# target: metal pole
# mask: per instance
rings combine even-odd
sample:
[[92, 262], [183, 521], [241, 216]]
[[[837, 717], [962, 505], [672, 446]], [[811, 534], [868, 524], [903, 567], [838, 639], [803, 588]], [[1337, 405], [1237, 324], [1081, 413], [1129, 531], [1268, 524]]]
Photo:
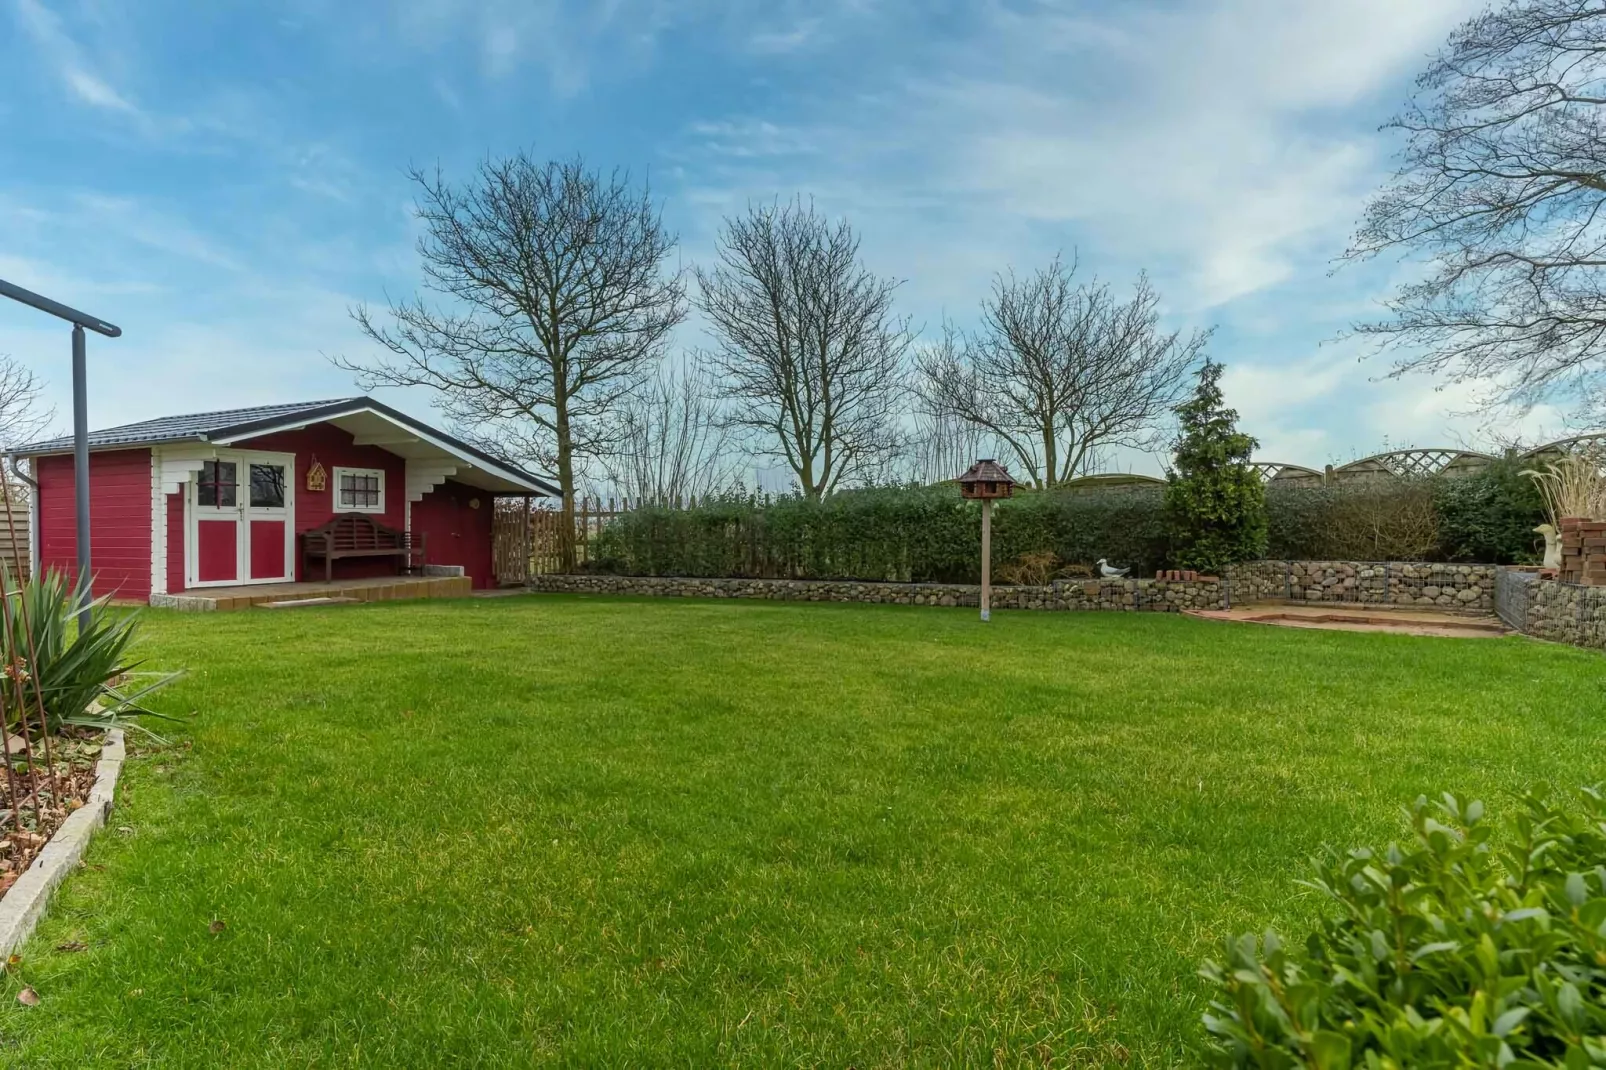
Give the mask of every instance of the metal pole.
[[981, 555], [980, 619], [984, 622], [990, 621], [990, 537], [991, 499], [982, 499]]
[[86, 577], [91, 576], [90, 529], [90, 504], [87, 393], [86, 340], [83, 326], [75, 323], [72, 335], [72, 368], [74, 436], [74, 471], [77, 559], [78, 575], [82, 593], [78, 618], [80, 635], [89, 628], [89, 608], [93, 595]]
[[[13, 300], [74, 324], [72, 344], [76, 530], [78, 573], [80, 580], [89, 575], [90, 566], [89, 489], [85, 327], [110, 338], [121, 337], [121, 329], [117, 326], [14, 284], [0, 278], [0, 297]], [[86, 584], [79, 616], [80, 631], [87, 627], [92, 594]]]

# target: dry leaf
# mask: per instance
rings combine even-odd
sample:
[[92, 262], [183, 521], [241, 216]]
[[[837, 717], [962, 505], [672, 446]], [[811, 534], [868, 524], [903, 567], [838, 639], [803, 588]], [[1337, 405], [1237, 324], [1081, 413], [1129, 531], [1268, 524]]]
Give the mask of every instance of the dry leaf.
[[214, 919], [209, 926], [209, 931], [215, 935], [224, 931], [226, 927], [223, 921]]
[[34, 989], [31, 987], [25, 987], [17, 994], [17, 1001], [26, 1006], [35, 1006], [40, 1002], [40, 998]]

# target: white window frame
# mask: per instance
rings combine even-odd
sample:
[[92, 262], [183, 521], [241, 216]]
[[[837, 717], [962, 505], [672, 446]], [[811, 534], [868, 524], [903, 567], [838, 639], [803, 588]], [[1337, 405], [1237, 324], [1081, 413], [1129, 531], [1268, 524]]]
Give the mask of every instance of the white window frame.
[[[350, 512], [381, 514], [385, 513], [386, 495], [386, 485], [385, 470], [377, 468], [364, 468], [335, 466], [330, 469], [330, 476], [332, 483], [332, 511], [337, 513]], [[374, 506], [344, 506], [340, 499], [342, 475], [358, 476], [376, 476], [378, 484], [378, 504]]]

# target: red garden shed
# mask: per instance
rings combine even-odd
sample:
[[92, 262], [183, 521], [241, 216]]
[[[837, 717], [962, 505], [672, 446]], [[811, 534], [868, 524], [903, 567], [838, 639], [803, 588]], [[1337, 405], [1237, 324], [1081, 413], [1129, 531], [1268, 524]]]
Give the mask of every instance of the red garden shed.
[[[359, 397], [167, 417], [90, 433], [91, 557], [96, 594], [141, 601], [182, 592], [324, 579], [326, 570], [338, 579], [384, 575], [405, 568], [447, 575], [462, 570], [476, 588], [493, 586], [493, 500], [499, 496], [558, 496], [557, 487], [371, 398]], [[30, 462], [35, 483], [30, 520], [34, 567], [76, 572], [71, 437], [39, 443], [16, 451]], [[322, 540], [311, 533], [337, 520], [422, 549], [412, 558], [378, 555], [312, 559]]]

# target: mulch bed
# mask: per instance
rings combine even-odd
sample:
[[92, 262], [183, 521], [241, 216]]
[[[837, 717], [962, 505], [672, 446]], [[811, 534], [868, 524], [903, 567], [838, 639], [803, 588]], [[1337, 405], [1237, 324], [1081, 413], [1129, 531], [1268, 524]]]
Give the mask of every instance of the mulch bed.
[[42, 749], [36, 740], [33, 745], [35, 760], [33, 775], [21, 758], [21, 746], [15, 735], [5, 742], [11, 755], [17, 790], [21, 795], [20, 822], [16, 815], [18, 801], [11, 798], [11, 782], [0, 772], [0, 895], [4, 894], [30, 864], [67, 816], [84, 805], [94, 782], [104, 733], [88, 731], [71, 731], [52, 740], [55, 763], [57, 798], [45, 769]]

